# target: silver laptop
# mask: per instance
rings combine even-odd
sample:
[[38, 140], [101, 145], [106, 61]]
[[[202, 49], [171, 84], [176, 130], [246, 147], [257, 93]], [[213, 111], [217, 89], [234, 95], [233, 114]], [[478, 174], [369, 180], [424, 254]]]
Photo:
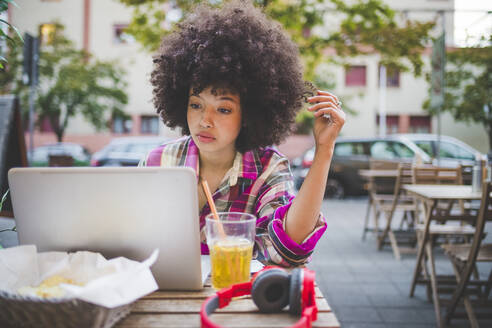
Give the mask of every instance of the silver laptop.
[[163, 168], [151, 167], [111, 168], [14, 168], [7, 173], [20, 244], [35, 244], [39, 251], [66, 251], [87, 250], [101, 253], [107, 258], [122, 256], [135, 260], [141, 261], [148, 257], [156, 247], [160, 250], [158, 259], [152, 267], [152, 271], [160, 289], [175, 290], [198, 290], [202, 288], [197, 191], [196, 173], [190, 168]]

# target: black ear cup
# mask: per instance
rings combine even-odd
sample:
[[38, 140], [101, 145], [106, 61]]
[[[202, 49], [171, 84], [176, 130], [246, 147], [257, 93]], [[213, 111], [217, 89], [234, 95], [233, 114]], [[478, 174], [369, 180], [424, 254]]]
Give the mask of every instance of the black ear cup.
[[279, 311], [289, 304], [289, 292], [290, 276], [286, 271], [279, 269], [271, 269], [259, 274], [257, 278], [253, 281], [251, 293], [253, 301], [261, 312], [270, 313]]
[[289, 296], [289, 312], [295, 315], [300, 315], [302, 310], [301, 298], [302, 288], [301, 289], [302, 281], [302, 268], [294, 268], [291, 273]]

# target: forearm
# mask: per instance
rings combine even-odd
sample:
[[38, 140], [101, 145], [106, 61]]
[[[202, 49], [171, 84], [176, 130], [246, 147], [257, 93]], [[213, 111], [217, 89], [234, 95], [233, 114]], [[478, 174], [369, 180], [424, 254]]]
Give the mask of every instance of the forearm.
[[317, 149], [311, 166], [305, 179], [287, 214], [285, 225], [286, 232], [293, 241], [300, 244], [313, 230], [319, 217], [322, 202], [324, 195], [333, 151], [333, 147], [326, 147], [320, 150]]

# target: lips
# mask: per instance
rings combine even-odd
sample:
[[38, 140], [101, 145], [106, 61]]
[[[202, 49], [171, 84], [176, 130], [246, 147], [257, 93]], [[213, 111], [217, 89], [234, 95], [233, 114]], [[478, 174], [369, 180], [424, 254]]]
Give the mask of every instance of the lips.
[[215, 138], [212, 134], [205, 132], [199, 132], [201, 133], [197, 134], [197, 137], [200, 142], [207, 143], [212, 142], [216, 139]]

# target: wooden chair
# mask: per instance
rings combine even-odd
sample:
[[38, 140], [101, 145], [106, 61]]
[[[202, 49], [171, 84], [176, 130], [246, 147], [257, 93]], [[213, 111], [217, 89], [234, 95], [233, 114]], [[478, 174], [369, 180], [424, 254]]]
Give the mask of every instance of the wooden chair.
[[461, 166], [454, 168], [442, 167], [438, 167], [430, 165], [423, 166], [413, 166], [413, 183], [416, 184], [463, 184], [462, 175], [462, 170]]
[[[490, 309], [492, 309], [492, 300], [488, 299], [492, 284], [492, 269], [487, 280], [481, 280], [476, 269], [476, 263], [483, 262], [492, 262], [492, 244], [481, 244], [484, 237], [484, 229], [486, 221], [492, 221], [492, 183], [488, 182], [483, 185], [482, 197], [479, 215], [476, 222], [472, 244], [447, 244], [441, 246], [451, 261], [456, 277], [457, 286], [449, 303], [445, 310], [445, 323], [449, 324], [452, 318], [457, 316], [456, 310], [460, 302], [464, 303], [465, 310], [472, 327], [479, 327], [478, 321], [473, 309], [473, 303], [480, 303], [488, 310], [488, 314], [492, 316]], [[477, 297], [472, 301], [472, 297], [475, 293]]]
[[[400, 245], [404, 239], [409, 244], [415, 244], [415, 232], [413, 227], [415, 219], [418, 215], [418, 209], [414, 198], [405, 194], [402, 188], [403, 185], [412, 183], [412, 163], [399, 163], [397, 176], [391, 197], [380, 202], [378, 205], [379, 212], [385, 214], [386, 224], [384, 230], [378, 236], [378, 248], [380, 251], [388, 239], [393, 251], [395, 258], [399, 260], [402, 252], [415, 252], [414, 247], [408, 248], [402, 248]], [[394, 215], [396, 211], [403, 211], [403, 216], [399, 226], [399, 230], [393, 230], [391, 226]], [[405, 222], [407, 223], [406, 230], [402, 229]], [[399, 238], [396, 237], [398, 233]]]
[[[396, 175], [392, 177], [376, 176], [368, 178], [367, 188], [369, 197], [363, 230], [362, 240], [365, 240], [366, 233], [369, 231], [379, 233], [379, 220], [384, 204], [393, 201], [394, 186]], [[369, 161], [369, 169], [371, 170], [390, 171], [398, 169], [398, 162], [383, 160], [371, 159]], [[373, 213], [373, 220], [374, 218], [373, 228], [369, 227], [371, 212]]]

